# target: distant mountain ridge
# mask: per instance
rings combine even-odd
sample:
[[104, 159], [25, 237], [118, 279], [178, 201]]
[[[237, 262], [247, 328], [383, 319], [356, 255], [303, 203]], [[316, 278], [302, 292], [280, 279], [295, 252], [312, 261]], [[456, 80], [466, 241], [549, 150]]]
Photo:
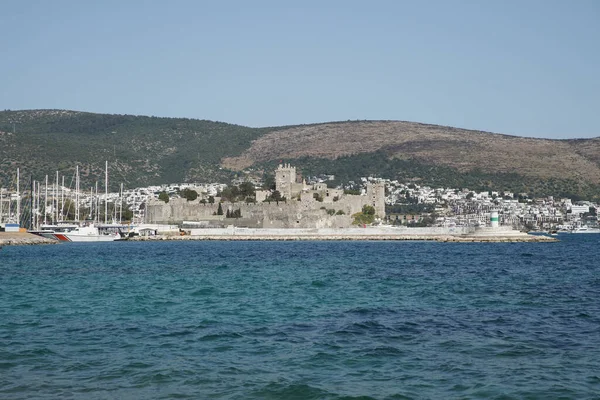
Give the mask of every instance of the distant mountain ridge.
[[354, 179], [364, 173], [394, 179], [407, 179], [445, 186], [449, 185], [468, 186], [473, 189], [519, 190], [536, 194], [571, 195], [589, 197], [598, 196], [600, 181], [600, 138], [563, 140], [535, 139], [411, 122], [395, 121], [351, 121], [284, 127], [252, 128], [219, 122], [192, 119], [87, 113], [65, 110], [0, 111], [0, 140], [1, 178], [5, 181], [17, 166], [37, 180], [58, 170], [66, 174], [79, 164], [88, 183], [101, 178], [105, 159], [109, 161], [112, 181], [134, 186], [172, 182], [228, 180], [247, 167], [256, 170], [272, 168], [280, 159], [293, 163], [305, 173], [334, 173], [341, 178]]

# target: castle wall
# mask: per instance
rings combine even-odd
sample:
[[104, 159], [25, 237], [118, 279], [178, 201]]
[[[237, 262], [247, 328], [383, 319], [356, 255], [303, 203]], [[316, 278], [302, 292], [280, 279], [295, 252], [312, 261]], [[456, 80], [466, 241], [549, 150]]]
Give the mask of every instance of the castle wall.
[[[308, 190], [303, 183], [296, 183], [296, 171], [294, 167], [280, 165], [276, 172], [276, 188], [287, 200], [283, 202], [234, 203], [221, 203], [224, 216], [216, 216], [219, 204], [202, 204], [198, 200], [172, 199], [167, 203], [156, 200], [150, 201], [146, 207], [146, 222], [174, 224], [185, 221], [196, 222], [202, 221], [208, 226], [222, 226], [231, 225], [261, 228], [342, 228], [351, 226], [353, 214], [360, 212], [365, 204], [375, 207], [376, 215], [381, 218], [385, 217], [384, 183], [368, 183], [366, 196], [344, 194], [343, 190], [327, 188], [326, 184], [316, 184], [313, 190]], [[241, 212], [242, 218], [225, 218], [228, 209], [231, 213], [238, 208]], [[257, 199], [267, 198], [265, 192], [257, 192]], [[317, 201], [314, 197], [315, 192], [319, 194], [323, 201]], [[330, 215], [326, 210], [334, 210], [334, 215]], [[340, 209], [345, 215], [335, 215]]]
[[256, 202], [259, 203], [260, 203], [266, 200], [266, 199], [270, 193], [270, 191], [264, 190], [256, 190], [255, 193]]
[[[347, 215], [328, 215], [326, 210], [320, 208], [326, 206], [325, 204], [312, 199], [314, 201], [305, 202], [294, 200], [286, 202], [256, 203], [221, 203], [224, 214], [239, 209], [243, 218], [236, 219], [213, 215], [218, 211], [218, 204], [204, 204], [193, 201], [189, 203], [183, 199], [174, 199], [167, 203], [157, 200], [147, 204], [146, 223], [181, 223], [185, 221], [193, 222], [204, 221], [210, 221], [206, 226], [219, 226], [232, 224], [238, 226], [256, 227], [287, 228], [296, 227], [300, 228], [323, 227], [346, 227], [351, 225], [352, 220], [349, 213], [344, 210]], [[342, 204], [327, 205], [328, 208], [337, 210], [344, 209]]]

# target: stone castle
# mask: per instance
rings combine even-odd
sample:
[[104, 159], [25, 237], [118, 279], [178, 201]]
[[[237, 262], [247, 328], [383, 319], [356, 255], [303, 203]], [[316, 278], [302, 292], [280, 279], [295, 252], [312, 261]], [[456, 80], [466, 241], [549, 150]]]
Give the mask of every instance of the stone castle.
[[344, 228], [352, 226], [353, 219], [352, 215], [361, 211], [364, 205], [374, 206], [376, 216], [381, 218], [385, 217], [385, 188], [383, 183], [367, 183], [366, 195], [344, 194], [344, 190], [328, 188], [326, 183], [307, 185], [296, 172], [296, 168], [288, 164], [282, 164], [275, 170], [275, 179], [276, 189], [284, 200], [278, 201], [266, 201], [272, 193], [268, 191], [256, 191], [256, 203], [236, 202], [238, 203], [221, 202], [223, 212], [241, 210], [241, 218], [228, 218], [224, 215], [216, 215], [220, 200], [217, 196], [213, 205], [201, 202], [202, 198], [192, 201], [181, 198], [171, 199], [168, 203], [158, 200], [152, 200], [146, 206], [146, 223], [161, 224], [179, 224], [206, 227], [222, 227], [230, 225], [253, 228]]

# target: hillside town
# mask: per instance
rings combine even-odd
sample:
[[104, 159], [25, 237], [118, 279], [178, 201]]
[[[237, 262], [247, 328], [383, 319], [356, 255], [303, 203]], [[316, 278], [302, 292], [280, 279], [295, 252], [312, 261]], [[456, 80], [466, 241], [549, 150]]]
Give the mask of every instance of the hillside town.
[[[156, 207], [170, 203], [171, 208], [179, 202], [187, 207], [214, 207], [229, 200], [223, 196], [228, 190], [245, 184], [250, 190], [249, 196], [237, 201], [233, 200], [220, 215], [212, 208], [204, 210], [203, 226], [210, 227], [230, 225], [249, 226], [249, 219], [243, 219], [248, 213], [255, 214], [256, 204], [292, 204], [293, 199], [304, 205], [301, 212], [311, 211], [310, 218], [304, 218], [305, 224], [299, 221], [273, 225], [273, 219], [282, 219], [281, 215], [271, 218], [269, 227], [348, 227], [354, 215], [366, 204], [378, 205], [364, 200], [373, 193], [377, 194], [385, 205], [379, 205], [372, 224], [414, 227], [447, 227], [484, 226], [489, 222], [491, 212], [498, 212], [499, 224], [523, 231], [572, 231], [598, 228], [597, 214], [598, 204], [588, 201], [573, 201], [568, 198], [529, 198], [527, 194], [502, 191], [474, 191], [464, 188], [436, 188], [381, 178], [365, 177], [358, 181], [330, 187], [336, 176], [327, 174], [302, 177], [293, 166], [279, 166], [277, 188], [267, 188], [261, 179], [242, 177], [228, 185], [224, 183], [183, 183], [149, 186], [109, 193], [81, 192], [77, 198], [83, 211], [78, 218], [73, 218], [73, 212], [64, 209], [76, 200], [75, 189], [57, 184], [39, 190], [37, 196], [42, 198], [38, 207], [20, 220], [34, 220], [45, 224], [73, 219], [94, 219], [108, 210], [104, 220], [137, 224], [146, 223], [199, 224], [189, 213], [178, 216], [173, 214], [162, 219], [156, 216]], [[0, 226], [16, 221], [17, 208], [22, 213], [28, 209], [24, 206], [16, 207], [17, 199], [31, 197], [30, 191], [23, 191], [17, 196], [15, 188], [0, 188]], [[296, 221], [296, 213], [300, 214], [300, 209], [280, 209], [282, 213], [295, 214], [288, 219]], [[370, 192], [374, 185], [384, 188], [380, 192]], [[253, 227], [268, 227], [264, 223]], [[330, 217], [333, 222], [322, 223]]]

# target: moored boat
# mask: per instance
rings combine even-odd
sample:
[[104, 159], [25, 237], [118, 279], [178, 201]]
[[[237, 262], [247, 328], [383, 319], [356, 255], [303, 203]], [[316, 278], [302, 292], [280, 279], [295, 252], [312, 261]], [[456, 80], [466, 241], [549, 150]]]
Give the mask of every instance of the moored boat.
[[64, 224], [60, 223], [56, 225], [50, 225], [48, 224], [40, 226], [40, 229], [36, 230], [29, 230], [28, 232], [42, 237], [52, 239], [56, 239], [55, 234], [60, 234], [64, 233], [69, 232], [77, 228], [80, 225], [72, 224]]
[[101, 230], [95, 225], [91, 224], [91, 225], [79, 227], [67, 232], [57, 232], [53, 234], [54, 238], [61, 241], [74, 242], [105, 242], [120, 240], [122, 237], [119, 232], [110, 232], [106, 230]]
[[593, 228], [587, 226], [587, 225], [584, 225], [577, 227], [572, 230], [571, 233], [600, 233], [600, 229], [598, 228]]

